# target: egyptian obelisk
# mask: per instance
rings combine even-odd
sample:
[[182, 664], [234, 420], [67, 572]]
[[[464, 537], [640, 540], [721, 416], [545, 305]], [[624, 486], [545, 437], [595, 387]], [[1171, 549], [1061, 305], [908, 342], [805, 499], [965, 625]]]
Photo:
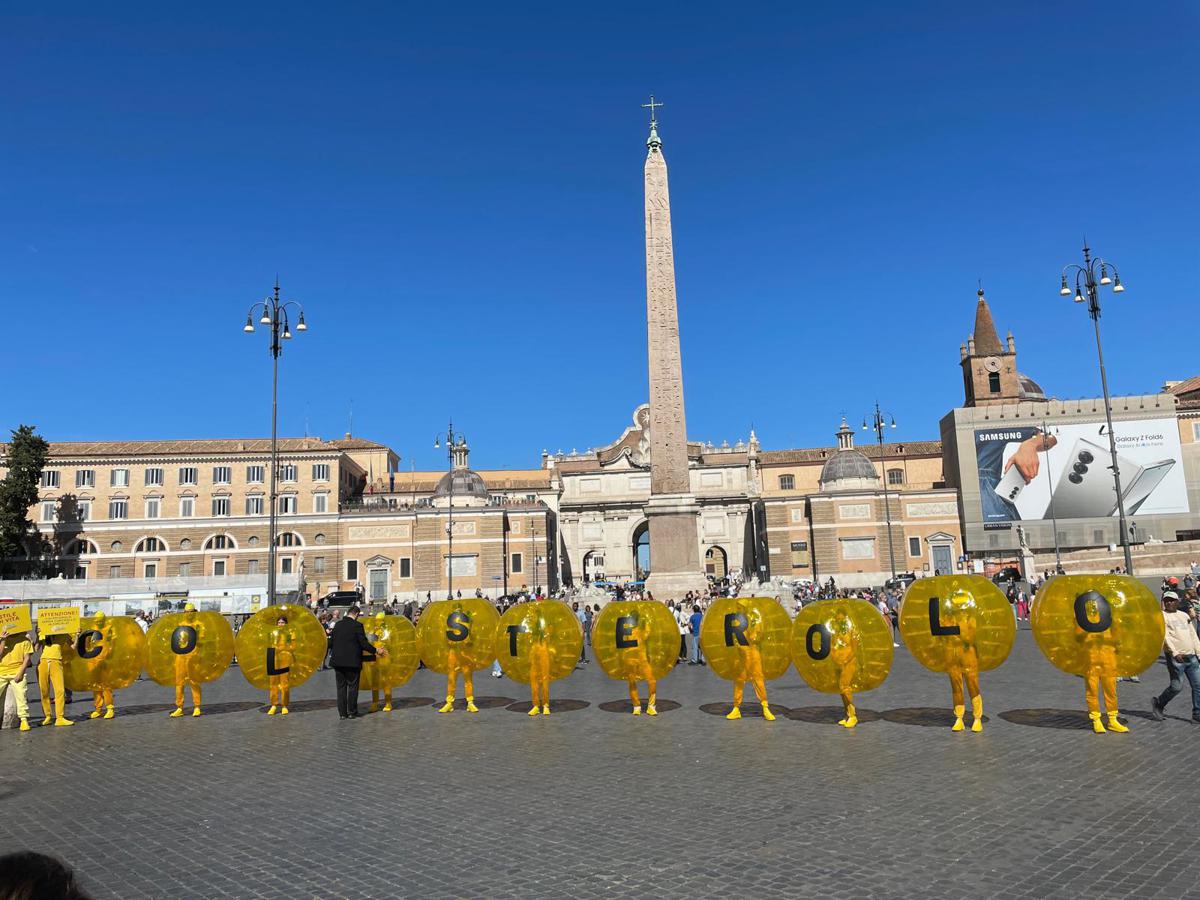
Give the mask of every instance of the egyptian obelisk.
[[688, 462], [677, 304], [667, 171], [655, 115], [656, 104], [651, 96], [648, 153], [644, 167], [650, 431], [651, 498], [645, 510], [649, 523], [650, 571], [646, 587], [658, 600], [680, 599], [690, 590], [701, 590], [708, 584], [700, 565], [698, 533], [698, 507], [691, 488]]

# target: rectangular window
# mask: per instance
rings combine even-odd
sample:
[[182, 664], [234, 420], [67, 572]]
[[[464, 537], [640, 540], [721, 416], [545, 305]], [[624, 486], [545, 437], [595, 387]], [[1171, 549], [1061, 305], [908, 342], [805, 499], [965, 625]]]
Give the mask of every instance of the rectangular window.
[[294, 464], [284, 464], [279, 467], [279, 475], [281, 481], [288, 482], [293, 482], [297, 481], [297, 466]]
[[157, 562], [146, 562], [144, 565], [144, 577], [149, 579], [157, 577]]
[[259, 574], [259, 568], [260, 562], [256, 559], [252, 559], [247, 562], [247, 574], [251, 575], [255, 575]]
[[110, 473], [110, 486], [115, 487], [129, 487], [129, 469], [113, 469]]
[[124, 519], [128, 518], [128, 501], [125, 499], [115, 499], [109, 501], [109, 519]]
[[84, 522], [89, 520], [91, 511], [91, 500], [82, 500], [77, 502], [78, 522]]
[[160, 508], [161, 502], [159, 498], [150, 498], [145, 501], [145, 519], [156, 519], [160, 517]]
[[162, 486], [164, 482], [164, 469], [160, 467], [152, 467], [144, 470], [144, 484], [147, 486]]
[[60, 484], [60, 473], [56, 470], [43, 470], [41, 474], [40, 481], [41, 486], [45, 488], [58, 488]]
[[195, 498], [191, 497], [180, 498], [179, 513], [180, 517], [193, 517], [195, 508]]
[[411, 558], [400, 558], [400, 578], [405, 579], [411, 577]]
[[213, 560], [213, 576], [224, 576], [226, 573], [226, 560], [222, 559]]
[[[1193, 434], [1193, 439], [1196, 441], [1200, 441], [1200, 422], [1192, 422]], [[57, 481], [56, 481], [54, 486], [57, 486]]]
[[786, 474], [779, 476], [779, 488], [782, 490], [794, 490], [795, 486], [795, 479], [793, 474]]
[[196, 485], [198, 482], [198, 469], [195, 467], [180, 467], [178, 471], [178, 480], [181, 485]]
[[109, 568], [109, 578], [121, 578], [121, 567], [118, 565], [111, 565]]
[[44, 501], [41, 505], [41, 522], [55, 522], [57, 505], [55, 501]]
[[279, 496], [279, 514], [295, 514], [297, 511], [297, 497], [293, 494]]
[[510, 570], [511, 574], [521, 574], [523, 570], [523, 558], [522, 553], [511, 553], [511, 563]]
[[312, 477], [313, 481], [319, 481], [324, 482], [330, 480], [330, 466], [327, 464], [314, 464], [312, 467]]
[[1001, 381], [999, 373], [991, 372], [988, 377], [989, 392], [995, 394], [1001, 392]]
[[889, 469], [887, 473], [887, 478], [889, 485], [900, 485], [904, 484], [904, 473], [902, 469]]
[[230, 466], [214, 466], [213, 471], [213, 484], [230, 484], [232, 480], [232, 470]]
[[803, 552], [808, 550], [807, 541], [798, 541], [796, 542], [791, 542], [790, 547], [793, 552]]
[[346, 576], [346, 580], [351, 581], [358, 581], [358, 560], [346, 560], [345, 564]]
[[921, 550], [921, 542], [919, 537], [911, 537], [908, 539], [909, 547], [909, 555], [913, 557], [919, 557], [922, 555]]
[[252, 484], [260, 484], [264, 482], [265, 472], [265, 467], [262, 465], [248, 465], [246, 468], [246, 482]]
[[328, 494], [319, 493], [319, 494], [314, 495], [314, 513], [324, 513], [328, 511]]
[[185, 563], [179, 563], [179, 570], [178, 574], [182, 577], [189, 577], [191, 569], [191, 563]]
[[313, 570], [315, 574], [324, 574], [325, 570], [325, 557], [316, 557], [313, 561]]
[[264, 511], [264, 498], [261, 496], [248, 496], [246, 499], [245, 510], [247, 515], [262, 515]]
[[218, 497], [212, 499], [212, 516], [228, 516], [231, 514], [230, 505], [231, 507], [230, 498], [226, 497]]
[[280, 557], [280, 574], [291, 574], [293, 571], [294, 561], [292, 557]]
[[90, 469], [76, 470], [75, 486], [78, 488], [95, 488], [95, 471]]
[[1107, 543], [1106, 534], [1104, 529], [1093, 529], [1093, 544], [1099, 545]]

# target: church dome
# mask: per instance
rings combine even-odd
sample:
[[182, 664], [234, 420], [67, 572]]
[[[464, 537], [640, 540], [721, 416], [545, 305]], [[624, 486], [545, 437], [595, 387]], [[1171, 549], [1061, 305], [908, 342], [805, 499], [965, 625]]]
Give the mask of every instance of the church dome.
[[853, 433], [844, 418], [837, 433], [838, 449], [824, 464], [819, 481], [821, 491], [871, 488], [877, 485], [878, 477], [875, 467], [862, 451], [855, 449], [853, 445]]
[[1023, 373], [1018, 372], [1019, 392], [1019, 400], [1026, 400], [1039, 401], [1048, 399], [1043, 389], [1034, 379]]
[[469, 469], [461, 468], [446, 473], [439, 481], [433, 493], [433, 500], [448, 499], [453, 495], [455, 502], [461, 500], [465, 503], [473, 499], [487, 501], [490, 497], [490, 493], [483, 478], [477, 473]]

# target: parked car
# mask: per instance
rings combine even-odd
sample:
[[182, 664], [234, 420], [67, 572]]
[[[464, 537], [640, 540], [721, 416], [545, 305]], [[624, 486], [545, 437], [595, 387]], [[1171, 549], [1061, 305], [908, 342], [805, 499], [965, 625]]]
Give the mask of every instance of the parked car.
[[329, 606], [351, 606], [359, 603], [361, 598], [357, 592], [352, 590], [331, 591], [324, 597], [324, 605]]
[[917, 580], [915, 573], [909, 572], [897, 574], [894, 578], [887, 581], [884, 586], [887, 589], [905, 591], [911, 584]]

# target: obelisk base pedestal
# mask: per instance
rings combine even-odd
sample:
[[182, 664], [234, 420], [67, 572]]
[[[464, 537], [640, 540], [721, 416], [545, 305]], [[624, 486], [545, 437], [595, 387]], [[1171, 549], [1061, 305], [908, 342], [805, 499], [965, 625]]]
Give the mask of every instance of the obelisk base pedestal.
[[698, 526], [698, 505], [692, 495], [660, 495], [651, 498], [645, 510], [648, 518], [651, 562], [651, 572], [646, 581], [646, 588], [659, 601], [680, 600], [690, 591], [698, 593], [708, 588], [708, 581], [702, 570], [699, 557]]

